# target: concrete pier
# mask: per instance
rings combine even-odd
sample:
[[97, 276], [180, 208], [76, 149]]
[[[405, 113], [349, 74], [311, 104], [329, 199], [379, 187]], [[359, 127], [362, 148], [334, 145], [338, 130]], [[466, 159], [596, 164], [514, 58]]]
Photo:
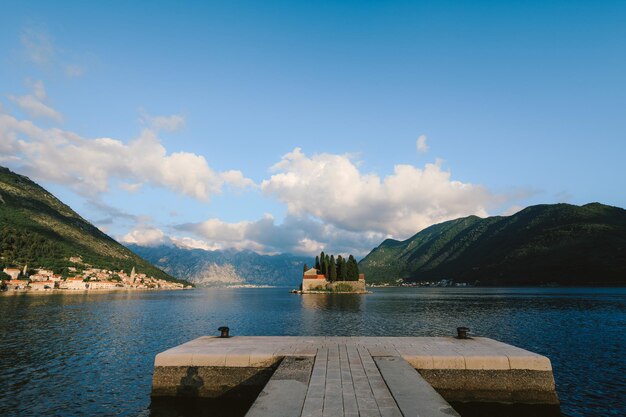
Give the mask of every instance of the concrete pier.
[[[414, 415], [419, 406], [421, 415], [454, 415], [445, 401], [494, 402], [532, 404], [558, 404], [550, 361], [546, 357], [487, 338], [458, 339], [450, 337], [362, 337], [238, 336], [227, 338], [204, 336], [156, 355], [152, 396], [184, 396], [212, 398], [258, 398], [250, 410], [249, 416], [292, 415], [293, 410], [301, 409], [301, 415]], [[282, 404], [287, 414], [276, 413], [275, 404]], [[424, 414], [429, 409], [433, 414]]]

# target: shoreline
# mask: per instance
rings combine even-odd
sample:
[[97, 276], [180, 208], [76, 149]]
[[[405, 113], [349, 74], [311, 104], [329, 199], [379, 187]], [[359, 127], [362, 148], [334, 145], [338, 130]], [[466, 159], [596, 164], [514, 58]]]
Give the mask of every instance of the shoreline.
[[62, 293], [65, 294], [77, 294], [100, 293], [126, 292], [167, 291], [172, 291], [189, 290], [194, 288], [140, 288], [136, 289], [126, 288], [120, 288], [118, 289], [90, 289], [80, 290], [58, 289], [35, 290], [29, 289], [0, 291], [0, 295], [37, 294], [45, 295], [58, 294]]

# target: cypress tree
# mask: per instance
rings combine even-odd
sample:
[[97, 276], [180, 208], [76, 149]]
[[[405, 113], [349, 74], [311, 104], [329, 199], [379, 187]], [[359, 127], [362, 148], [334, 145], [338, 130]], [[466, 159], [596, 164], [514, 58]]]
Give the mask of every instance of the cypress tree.
[[315, 268], [319, 271], [321, 267], [320, 265], [319, 256], [316, 256], [315, 261]]
[[324, 274], [327, 279], [329, 278], [329, 272], [330, 266], [328, 260], [325, 260], [323, 264], [323, 270], [325, 271]]
[[329, 279], [332, 283], [333, 282], [337, 280], [337, 271], [335, 262], [334, 255], [331, 255], [330, 259], [329, 268]]
[[355, 259], [352, 255], [350, 255], [347, 264], [347, 280], [352, 281], [357, 281], [359, 272], [358, 271], [358, 266]]
[[346, 264], [346, 280], [351, 280], [353, 275], [353, 263], [351, 262], [352, 258], [351, 254]]
[[340, 280], [345, 281], [347, 280], [347, 266], [345, 258], [342, 257], [341, 260], [341, 272], [339, 278]]
[[306, 263], [305, 263], [303, 267], [303, 273], [307, 271], [308, 269], [308, 267]]
[[342, 259], [343, 259], [341, 255], [338, 255], [336, 262], [337, 266], [337, 280], [341, 281], [342, 280], [341, 275], [342, 277]]
[[321, 274], [326, 275], [327, 275], [327, 262], [323, 257], [321, 260]]

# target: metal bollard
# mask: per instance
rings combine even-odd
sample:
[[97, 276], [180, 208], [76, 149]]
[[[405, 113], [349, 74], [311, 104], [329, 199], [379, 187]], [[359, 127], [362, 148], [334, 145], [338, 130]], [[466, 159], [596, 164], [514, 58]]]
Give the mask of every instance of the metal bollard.
[[223, 326], [218, 328], [218, 332], [219, 330], [221, 333], [219, 337], [222, 338], [229, 338], [229, 327]]
[[466, 339], [468, 338], [467, 333], [471, 332], [469, 331], [471, 330], [467, 327], [457, 327], [457, 338], [460, 339]]

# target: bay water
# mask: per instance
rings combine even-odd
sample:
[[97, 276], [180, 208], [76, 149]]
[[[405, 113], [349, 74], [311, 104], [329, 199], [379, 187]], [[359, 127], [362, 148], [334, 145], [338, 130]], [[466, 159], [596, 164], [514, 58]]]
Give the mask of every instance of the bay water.
[[626, 288], [377, 288], [369, 295], [294, 295], [284, 288], [265, 289], [199, 289], [180, 291], [95, 292], [39, 294], [0, 293], [0, 415], [7, 416], [158, 416], [160, 412], [150, 398], [153, 361], [157, 353], [200, 336], [218, 334], [217, 327], [229, 325], [232, 335], [426, 336], [452, 336], [458, 326], [470, 327], [473, 335], [489, 337], [547, 356], [551, 359], [563, 414], [567, 416], [626, 416]]

